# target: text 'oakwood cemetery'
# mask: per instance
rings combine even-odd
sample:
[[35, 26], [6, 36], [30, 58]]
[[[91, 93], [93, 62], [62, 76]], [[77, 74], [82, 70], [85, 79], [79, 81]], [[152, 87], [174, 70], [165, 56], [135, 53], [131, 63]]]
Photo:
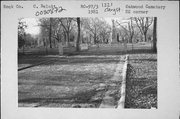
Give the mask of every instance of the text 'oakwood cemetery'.
[[[109, 18], [88, 18], [78, 17], [76, 18], [69, 17], [65, 18], [21, 18], [18, 22], [18, 107], [49, 107], [72, 108], [117, 108], [121, 107], [126, 108], [157, 108], [157, 37], [157, 33], [156, 29], [157, 25], [157, 17], [151, 17]], [[122, 85], [125, 85], [125, 95], [122, 95]], [[128, 66], [124, 68], [126, 64]]]

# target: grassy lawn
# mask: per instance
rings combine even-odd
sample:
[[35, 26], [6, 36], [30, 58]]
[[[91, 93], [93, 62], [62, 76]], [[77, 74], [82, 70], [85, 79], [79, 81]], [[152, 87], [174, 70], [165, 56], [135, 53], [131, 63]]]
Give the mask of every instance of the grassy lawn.
[[[103, 98], [107, 95], [112, 98], [113, 102], [110, 102], [112, 107], [116, 107], [117, 103], [120, 98], [120, 90], [121, 82], [114, 81], [110, 80], [113, 76], [116, 68], [119, 61], [121, 62], [121, 67], [123, 67], [124, 61], [124, 56], [127, 52], [130, 57], [130, 63], [128, 67], [128, 71], [126, 93], [127, 93], [126, 97], [125, 108], [146, 108], [157, 107], [157, 54], [152, 54], [150, 42], [145, 44], [127, 44], [127, 48], [125, 51], [123, 44], [118, 44], [110, 45], [110, 44], [90, 46], [88, 50], [77, 52], [73, 52], [66, 48], [64, 56], [58, 56], [56, 52], [52, 48], [52, 55], [50, 51], [48, 55], [46, 55], [45, 50], [33, 49], [31, 51], [25, 52], [28, 54], [18, 56], [18, 68], [20, 68], [32, 65], [37, 64], [44, 61], [53, 60], [53, 62], [50, 62], [29, 68], [24, 70], [18, 71], [18, 97], [19, 107], [25, 107], [23, 106], [32, 107], [80, 107], [84, 108], [95, 107], [99, 107], [102, 102]], [[120, 79], [123, 77], [119, 77]]]
[[[100, 104], [104, 95], [107, 90], [115, 90], [112, 95], [118, 100], [119, 96], [117, 91], [117, 87], [119, 90], [120, 83], [116, 83], [113, 89], [109, 85], [115, 82], [109, 80], [113, 75], [118, 62], [122, 59], [123, 60], [124, 56], [114, 55], [89, 56], [85, 56], [75, 55], [77, 56], [64, 57], [62, 61], [62, 57], [56, 57], [56, 62], [55, 62], [49, 64], [45, 64], [26, 69], [18, 72], [18, 98], [19, 106], [30, 106], [37, 107], [41, 106], [46, 107], [84, 107], [82, 108], [91, 107], [98, 107]], [[123, 66], [123, 61], [122, 63]]]
[[[55, 57], [43, 55], [22, 55], [18, 57], [18, 69], [22, 69], [21, 68], [29, 66], [38, 64], [42, 62], [45, 62], [51, 60], [56, 60], [57, 55], [56, 57]], [[64, 60], [64, 58], [60, 59], [63, 60]]]
[[127, 81], [126, 80], [127, 86], [126, 91], [126, 108], [147, 108], [156, 107], [157, 109], [157, 54], [154, 54], [150, 53], [148, 54], [131, 54], [130, 56], [130, 60], [128, 68]]

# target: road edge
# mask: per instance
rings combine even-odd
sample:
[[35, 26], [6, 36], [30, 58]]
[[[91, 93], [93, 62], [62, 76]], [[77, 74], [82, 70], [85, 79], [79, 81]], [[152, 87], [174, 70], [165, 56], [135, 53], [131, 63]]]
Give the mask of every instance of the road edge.
[[129, 57], [129, 55], [126, 55], [125, 60], [125, 62], [123, 67], [122, 80], [121, 86], [121, 90], [120, 94], [121, 92], [121, 97], [119, 101], [118, 100], [118, 105], [117, 109], [124, 109], [125, 103], [126, 88], [126, 83], [127, 69]]

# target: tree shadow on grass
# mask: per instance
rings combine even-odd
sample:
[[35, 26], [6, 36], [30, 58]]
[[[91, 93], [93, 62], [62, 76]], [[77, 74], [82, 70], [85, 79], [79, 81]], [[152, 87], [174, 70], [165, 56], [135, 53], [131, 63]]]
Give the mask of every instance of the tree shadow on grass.
[[[123, 59], [120, 60], [117, 55], [117, 58], [116, 56], [112, 57], [98, 57], [94, 56], [88, 57], [90, 56], [80, 57], [55, 57], [57, 58], [51, 57], [41, 57], [39, 56], [34, 58], [32, 57], [25, 57], [21, 59], [18, 61], [19, 67], [19, 68], [23, 68], [23, 66], [20, 65], [24, 65], [24, 67], [27, 67], [25, 64], [27, 64], [29, 66], [37, 66], [38, 64], [41, 66], [48, 65], [48, 66], [51, 65], [56, 65], [73, 64], [91, 64], [108, 63], [116, 63], [120, 61], [124, 62], [123, 61]], [[40, 64], [39, 63], [46, 61], [48, 61], [49, 60], [53, 60], [49, 62], [47, 62]]]
[[157, 62], [157, 59], [150, 58], [152, 59], [148, 58], [150, 59], [129, 59], [132, 60], [134, 62], [147, 62], [145, 61], [150, 62]]
[[[69, 52], [65, 53], [65, 57], [54, 57], [53, 55], [51, 56], [46, 57], [46, 55], [40, 55], [34, 54], [36, 55], [31, 54], [27, 55], [18, 55], [18, 65], [19, 69], [18, 70], [24, 69], [32, 67], [39, 65], [43, 66], [44, 65], [56, 65], [71, 64], [75, 64], [79, 63], [90, 64], [95, 63], [93, 64], [106, 63], [115, 63], [120, 61], [122, 62], [125, 60], [123, 59], [114, 58], [114, 57], [118, 57], [122, 55], [129, 54], [156, 54], [150, 49], [133, 49], [135, 50], [121, 51], [109, 51], [105, 52], [103, 51], [91, 52], [87, 51], [73, 52]], [[140, 59], [131, 59], [129, 60], [134, 60], [135, 62], [150, 61], [157, 61], [157, 60], [152, 58], [146, 59], [142, 59], [142, 58]], [[113, 56], [110, 58], [106, 57], [104, 57], [108, 55]], [[84, 56], [82, 57], [75, 57], [77, 56]], [[41, 62], [45, 62], [43, 63], [41, 65]], [[48, 61], [53, 60], [50, 62]], [[47, 61], [49, 62], [46, 62]]]
[[131, 50], [127, 50], [126, 52], [126, 50], [108, 51], [104, 52], [106, 51], [92, 51], [94, 52], [90, 51], [92, 52], [85, 51], [77, 52], [67, 53], [67, 55], [99, 55], [97, 56], [102, 55], [118, 55], [133, 54], [156, 54], [156, 52], [155, 52], [151, 49], [135, 49]]
[[60, 97], [48, 98], [50, 97], [44, 98], [31, 98], [21, 99], [17, 101], [20, 103], [27, 103], [25, 104], [37, 103], [40, 105], [38, 106], [43, 106], [48, 105], [53, 103], [57, 103], [57, 105], [62, 104], [62, 105], [65, 104], [71, 104], [69, 105], [77, 104], [81, 104], [86, 103], [94, 105], [94, 107], [98, 107], [102, 101], [102, 98], [100, 98], [96, 100], [91, 100], [93, 96], [94, 96], [98, 93], [104, 93], [101, 91], [102, 92], [98, 91], [94, 90], [96, 89], [91, 89], [91, 90], [79, 92], [75, 94], [70, 96]]

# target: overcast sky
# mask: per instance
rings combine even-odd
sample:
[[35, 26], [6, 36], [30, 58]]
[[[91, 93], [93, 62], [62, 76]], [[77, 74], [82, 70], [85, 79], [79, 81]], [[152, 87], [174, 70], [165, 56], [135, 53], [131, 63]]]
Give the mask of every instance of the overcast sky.
[[30, 34], [35, 35], [39, 34], [40, 32], [40, 27], [38, 25], [38, 19], [34, 18], [25, 18], [21, 21], [25, 21], [28, 27], [27, 28], [25, 31]]

